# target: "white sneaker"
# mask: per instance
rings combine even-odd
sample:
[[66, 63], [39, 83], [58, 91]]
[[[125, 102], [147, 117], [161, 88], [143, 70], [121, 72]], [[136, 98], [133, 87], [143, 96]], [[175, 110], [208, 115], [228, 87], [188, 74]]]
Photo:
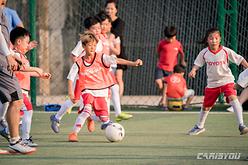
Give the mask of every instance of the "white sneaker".
[[232, 112], [233, 114], [234, 110], [232, 106], [226, 109], [228, 112]]
[[29, 154], [36, 151], [36, 148], [33, 148], [26, 145], [20, 140], [22, 139], [19, 139], [16, 143], [12, 144], [10, 142], [9, 147], [9, 148], [15, 151], [16, 152], [23, 154]]
[[24, 144], [29, 146], [30, 147], [36, 147], [39, 145], [35, 143], [34, 143], [32, 139], [32, 137], [31, 135], [29, 139], [23, 139], [22, 141]]
[[196, 124], [188, 133], [188, 135], [197, 135], [204, 132], [205, 130], [205, 128], [199, 128]]

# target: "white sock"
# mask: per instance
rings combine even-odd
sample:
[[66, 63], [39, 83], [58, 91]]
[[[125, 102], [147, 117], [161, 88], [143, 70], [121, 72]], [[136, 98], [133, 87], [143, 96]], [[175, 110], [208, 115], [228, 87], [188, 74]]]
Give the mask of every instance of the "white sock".
[[111, 97], [115, 112], [115, 116], [117, 116], [121, 114], [121, 108], [120, 97], [119, 90], [119, 86], [120, 85], [116, 84], [115, 85], [111, 87], [111, 91], [112, 95]]
[[94, 114], [90, 116], [91, 119], [95, 121], [100, 122], [101, 121], [99, 117]]
[[238, 124], [243, 126], [244, 125], [243, 118], [243, 110], [242, 106], [238, 100], [239, 99], [236, 99], [230, 102], [230, 103], [232, 106], [236, 115]]
[[86, 112], [83, 112], [79, 114], [77, 118], [73, 128], [73, 132], [78, 133], [79, 133], [79, 132], [84, 124], [86, 120], [90, 115], [90, 114]]
[[10, 144], [14, 144], [21, 138], [19, 136], [17, 137], [11, 137], [9, 142]]
[[29, 139], [30, 137], [30, 133], [32, 120], [33, 110], [24, 110], [24, 112], [23, 110], [24, 114], [22, 118], [21, 131], [22, 129], [22, 139]]
[[64, 104], [63, 103], [60, 109], [56, 114], [56, 116], [55, 114], [56, 119], [61, 120], [62, 118], [66, 113], [68, 109], [73, 107], [74, 103], [73, 105], [73, 102], [69, 99], [65, 101]]
[[7, 102], [3, 104], [0, 102], [0, 120], [5, 120], [6, 113], [8, 108], [9, 103]]
[[197, 126], [200, 128], [204, 128], [205, 122], [207, 118], [209, 111], [203, 111], [202, 107], [201, 109], [199, 117], [199, 120]]

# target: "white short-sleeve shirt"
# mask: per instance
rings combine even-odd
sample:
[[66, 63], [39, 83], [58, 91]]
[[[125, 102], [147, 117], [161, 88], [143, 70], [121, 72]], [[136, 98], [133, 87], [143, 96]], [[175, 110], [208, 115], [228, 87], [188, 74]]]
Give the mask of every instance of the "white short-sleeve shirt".
[[238, 65], [239, 65], [244, 58], [236, 53], [232, 50], [223, 46], [217, 52], [213, 52], [208, 48], [203, 49], [198, 55], [194, 62], [194, 65], [201, 67], [206, 64], [207, 66], [206, 70], [207, 74], [207, 87], [209, 88], [213, 88], [225, 85], [226, 84], [235, 82], [234, 81], [234, 77], [229, 67], [229, 61], [230, 61]]
[[239, 85], [243, 88], [244, 88], [248, 87], [248, 69], [246, 69], [242, 72], [241, 72], [238, 78], [237, 83]]

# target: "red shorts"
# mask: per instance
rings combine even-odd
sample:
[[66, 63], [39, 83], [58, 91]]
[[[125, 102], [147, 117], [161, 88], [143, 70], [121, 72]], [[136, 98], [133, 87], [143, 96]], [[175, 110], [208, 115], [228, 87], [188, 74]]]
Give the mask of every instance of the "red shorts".
[[234, 88], [234, 83], [230, 83], [219, 87], [213, 88], [205, 88], [204, 100], [203, 105], [205, 107], [212, 107], [215, 103], [217, 99], [221, 93], [224, 93], [225, 96], [228, 97], [232, 95], [237, 95], [237, 93], [235, 89]]
[[82, 95], [84, 105], [90, 104], [91, 106], [92, 104], [92, 107], [96, 116], [101, 117], [99, 116], [104, 116], [108, 117], [109, 116], [108, 109], [107, 98], [103, 97], [95, 97], [92, 95], [87, 93]]

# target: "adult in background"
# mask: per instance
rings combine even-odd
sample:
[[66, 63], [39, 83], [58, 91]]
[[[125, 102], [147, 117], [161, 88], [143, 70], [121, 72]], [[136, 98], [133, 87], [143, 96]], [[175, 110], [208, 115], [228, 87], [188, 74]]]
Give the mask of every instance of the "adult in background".
[[7, 0], [2, 0], [4, 1], [0, 4], [3, 6], [3, 12], [8, 21], [8, 24], [9, 32], [16, 27], [24, 27], [23, 23], [15, 10], [11, 9], [7, 7], [6, 8]]
[[[121, 43], [121, 52], [119, 56], [117, 57], [120, 58], [127, 59], [124, 49], [123, 40], [124, 28], [125, 24], [123, 20], [117, 16], [118, 9], [117, 2], [116, 0], [107, 0], [105, 4], [105, 11], [110, 17], [112, 21], [112, 26], [111, 31], [116, 37], [120, 37]], [[124, 90], [123, 72], [124, 71], [128, 68], [127, 67], [126, 65], [119, 65], [118, 63], [116, 73], [116, 79], [119, 86], [120, 97], [121, 96], [123, 96]]]
[[12, 149], [16, 151], [24, 154], [33, 152], [37, 149], [26, 146], [22, 143], [19, 134], [19, 127], [20, 113], [19, 111], [21, 107], [22, 103], [22, 93], [19, 85], [15, 76], [12, 72], [18, 69], [18, 64], [9, 47], [10, 44], [9, 31], [7, 23], [8, 23], [4, 14], [3, 13], [3, 0], [0, 0], [0, 100], [4, 105], [4, 103], [9, 102], [9, 106], [6, 115], [10, 133], [9, 146]]

